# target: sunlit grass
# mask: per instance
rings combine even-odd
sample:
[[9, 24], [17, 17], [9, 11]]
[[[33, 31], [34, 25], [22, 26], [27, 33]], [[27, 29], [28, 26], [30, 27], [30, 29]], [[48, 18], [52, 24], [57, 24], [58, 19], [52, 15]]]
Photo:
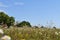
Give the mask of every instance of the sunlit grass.
[[3, 29], [5, 34], [10, 36], [12, 40], [60, 40], [60, 29], [55, 29], [43, 28], [27, 28], [29, 27], [24, 28], [20, 28], [14, 27], [16, 28], [12, 27], [13, 28], [6, 28], [8, 29], [2, 28]]

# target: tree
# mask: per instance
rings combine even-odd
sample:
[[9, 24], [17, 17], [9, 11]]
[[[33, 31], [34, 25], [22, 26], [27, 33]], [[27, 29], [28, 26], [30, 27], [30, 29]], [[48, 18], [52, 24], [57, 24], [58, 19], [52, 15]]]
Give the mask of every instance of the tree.
[[14, 18], [15, 17], [10, 17], [8, 21], [7, 22], [8, 28], [11, 26], [13, 26], [15, 21]]
[[13, 24], [15, 21], [14, 17], [11, 17], [4, 13], [5, 12], [0, 12], [0, 24], [7, 24], [8, 27], [12, 25], [13, 25]]
[[38, 26], [33, 26], [36, 28], [38, 28]]
[[55, 25], [53, 28], [56, 29]]
[[9, 16], [3, 12], [0, 12], [0, 23], [1, 23], [5, 24], [7, 21], [8, 18], [9, 20]]
[[41, 28], [44, 28], [44, 26], [41, 26]]
[[28, 26], [26, 27], [31, 27], [31, 24], [30, 23], [26, 21], [23, 21], [17, 24], [18, 27]]

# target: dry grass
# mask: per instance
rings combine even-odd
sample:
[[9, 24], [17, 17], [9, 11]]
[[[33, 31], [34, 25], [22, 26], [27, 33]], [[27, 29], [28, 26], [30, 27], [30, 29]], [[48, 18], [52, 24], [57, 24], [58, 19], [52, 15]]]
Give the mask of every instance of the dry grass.
[[3, 28], [5, 34], [10, 36], [12, 39], [13, 40], [60, 40], [60, 29], [55, 29], [43, 28], [26, 28], [28, 27], [24, 28], [19, 28], [15, 27], [17, 28], [13, 28], [5, 29]]

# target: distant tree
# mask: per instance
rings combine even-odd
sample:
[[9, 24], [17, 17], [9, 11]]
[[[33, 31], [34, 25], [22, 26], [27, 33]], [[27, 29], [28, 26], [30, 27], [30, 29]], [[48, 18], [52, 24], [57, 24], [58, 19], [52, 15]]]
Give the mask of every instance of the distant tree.
[[15, 21], [14, 17], [10, 17], [8, 22], [7, 23], [8, 28], [11, 26], [13, 26]]
[[28, 26], [26, 27], [31, 27], [31, 24], [30, 23], [26, 21], [23, 21], [17, 24], [18, 27]]
[[14, 17], [11, 17], [4, 13], [5, 12], [0, 12], [0, 25], [3, 24], [7, 24], [8, 27], [12, 25], [13, 25], [13, 24], [15, 21]]
[[7, 21], [8, 18], [9, 20], [9, 16], [3, 12], [0, 12], [0, 25], [1, 23], [5, 24]]
[[44, 26], [41, 26], [41, 28], [44, 28]]
[[38, 26], [33, 26], [36, 28], [38, 28]]
[[56, 29], [55, 25], [53, 28]]

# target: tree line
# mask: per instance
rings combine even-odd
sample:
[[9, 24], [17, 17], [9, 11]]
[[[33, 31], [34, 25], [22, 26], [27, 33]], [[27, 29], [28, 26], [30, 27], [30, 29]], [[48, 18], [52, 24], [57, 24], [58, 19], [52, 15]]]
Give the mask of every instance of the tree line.
[[[4, 27], [8, 27], [9, 29], [10, 26], [14, 26], [14, 23], [16, 27], [27, 27], [25, 26], [30, 27], [33, 25], [29, 24], [31, 23], [27, 21], [23, 21], [15, 24], [15, 22], [16, 22], [14, 17], [12, 16], [10, 16], [3, 12], [0, 12], [0, 25], [2, 25]], [[38, 26], [35, 26], [33, 27], [38, 28]], [[41, 26], [41, 28], [44, 28], [44, 26]], [[55, 26], [52, 28], [57, 28]]]
[[[3, 12], [0, 12], [0, 25], [3, 25], [5, 27], [6, 25], [9, 29], [9, 27], [14, 25], [15, 23], [15, 18], [12, 16], [10, 16]], [[17, 27], [21, 27], [26, 26], [31, 27], [31, 24], [30, 23], [26, 21], [23, 21], [16, 24]]]

